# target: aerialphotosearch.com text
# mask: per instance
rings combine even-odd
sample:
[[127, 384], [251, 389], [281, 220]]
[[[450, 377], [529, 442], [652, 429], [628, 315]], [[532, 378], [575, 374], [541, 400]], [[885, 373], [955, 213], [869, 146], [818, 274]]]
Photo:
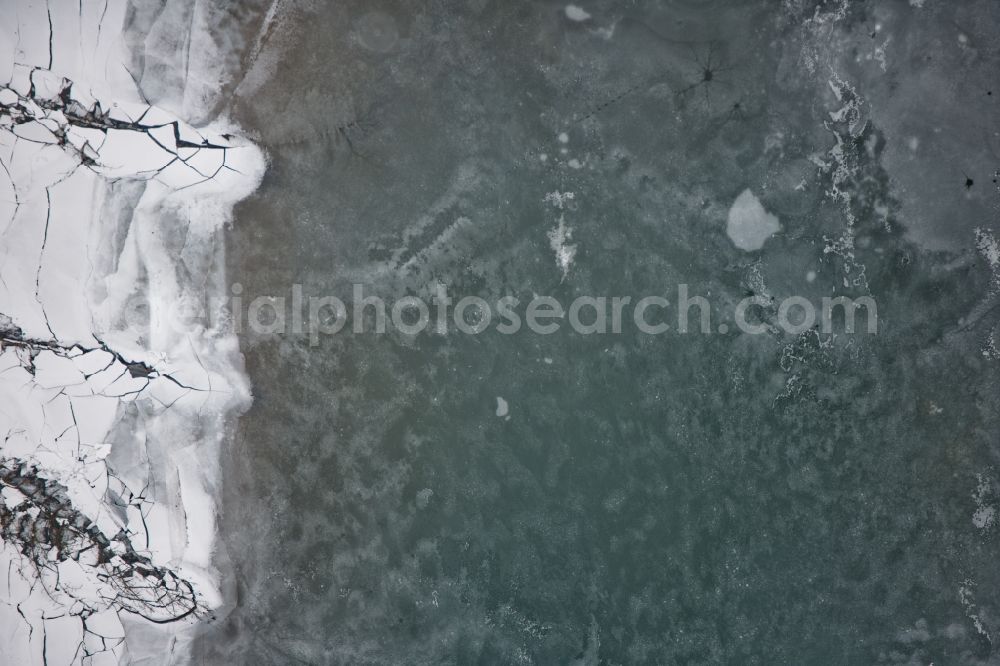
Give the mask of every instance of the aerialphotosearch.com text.
[[798, 295], [777, 300], [759, 295], [747, 296], [730, 308], [714, 309], [707, 298], [690, 292], [689, 285], [681, 283], [670, 296], [580, 296], [567, 303], [550, 296], [533, 295], [529, 300], [507, 295], [491, 301], [475, 296], [454, 297], [443, 284], [436, 285], [429, 300], [410, 295], [389, 301], [369, 292], [363, 284], [353, 284], [350, 299], [305, 294], [302, 285], [293, 285], [289, 296], [245, 296], [241, 284], [233, 284], [228, 302], [225, 306], [237, 334], [248, 329], [255, 334], [307, 336], [311, 344], [317, 344], [323, 336], [341, 334], [382, 334], [392, 330], [412, 337], [427, 332], [443, 335], [455, 332], [477, 336], [491, 329], [500, 334], [513, 335], [527, 331], [539, 335], [550, 335], [566, 328], [579, 335], [621, 334], [630, 327], [644, 335], [683, 334], [728, 334], [734, 329], [752, 335], [781, 331], [794, 335], [815, 328], [824, 334], [839, 333], [854, 334], [860, 325], [869, 336], [878, 332], [877, 304], [872, 297], [823, 297], [816, 302]]

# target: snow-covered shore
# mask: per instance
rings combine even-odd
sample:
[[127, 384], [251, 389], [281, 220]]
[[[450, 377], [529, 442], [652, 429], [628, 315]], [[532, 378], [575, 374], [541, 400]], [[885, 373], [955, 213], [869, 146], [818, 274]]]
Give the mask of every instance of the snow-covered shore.
[[222, 232], [236, 203], [255, 189], [266, 167], [262, 153], [226, 121], [217, 119], [196, 130], [183, 121], [207, 119], [220, 72], [210, 65], [218, 55], [198, 32], [199, 20], [174, 27], [201, 48], [188, 52], [182, 88], [151, 105], [142, 96], [123, 34], [128, 8], [124, 0], [75, 6], [20, 2], [0, 29], [0, 345], [0, 536], [0, 663], [54, 664], [180, 661], [193, 623], [223, 603], [214, 564], [219, 448], [234, 418], [249, 404], [250, 394], [235, 334], [216, 305], [226, 294]]

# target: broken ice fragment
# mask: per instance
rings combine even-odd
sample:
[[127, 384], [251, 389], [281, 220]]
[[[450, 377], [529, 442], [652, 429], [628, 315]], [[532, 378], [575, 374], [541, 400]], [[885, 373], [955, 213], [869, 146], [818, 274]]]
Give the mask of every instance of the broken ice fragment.
[[738, 248], [745, 251], [753, 251], [760, 250], [768, 238], [781, 229], [777, 216], [766, 211], [760, 202], [750, 189], [746, 189], [737, 198], [732, 205], [728, 214], [727, 227], [727, 235]]

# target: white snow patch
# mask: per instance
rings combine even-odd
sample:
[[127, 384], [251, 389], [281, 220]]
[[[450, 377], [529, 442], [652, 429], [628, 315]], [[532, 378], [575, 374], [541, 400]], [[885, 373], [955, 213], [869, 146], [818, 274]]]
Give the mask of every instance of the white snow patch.
[[993, 275], [993, 287], [990, 293], [997, 293], [1000, 288], [1000, 241], [988, 230], [984, 228], [978, 228], [975, 230], [976, 236], [976, 246], [980, 254], [988, 264]]
[[564, 209], [566, 202], [575, 199], [575, 194], [571, 192], [561, 192], [555, 191], [546, 195], [545, 200], [553, 205], [560, 211], [557, 226], [549, 231], [547, 235], [550, 241], [550, 245], [556, 256], [556, 263], [562, 272], [563, 280], [567, 277], [570, 268], [576, 256], [577, 246], [569, 243], [572, 237], [572, 229], [566, 224]]
[[555, 253], [557, 266], [561, 269], [564, 280], [568, 275], [569, 270], [576, 256], [577, 248], [576, 244], [569, 244], [569, 241], [572, 237], [572, 231], [566, 223], [564, 215], [560, 215], [557, 227], [553, 229], [547, 234], [550, 241], [550, 246]]
[[996, 509], [991, 506], [986, 506], [980, 507], [974, 512], [972, 519], [975, 526], [980, 529], [984, 529], [992, 525], [995, 521], [996, 513]]
[[509, 411], [509, 403], [503, 398], [497, 395], [496, 399], [497, 403], [495, 413], [497, 417], [504, 417], [508, 415]]
[[590, 19], [591, 15], [581, 7], [573, 4], [569, 4], [565, 6], [565, 14], [568, 19], [578, 22], [582, 22]]
[[959, 599], [965, 610], [966, 615], [972, 622], [978, 634], [982, 636], [990, 643], [992, 643], [992, 639], [981, 618], [977, 604], [976, 605], [974, 590], [976, 586], [976, 582], [970, 579], [966, 579], [959, 587], [958, 593]]
[[988, 479], [982, 474], [977, 474], [977, 485], [973, 493], [973, 498], [976, 504], [976, 509], [973, 514], [972, 519], [974, 525], [981, 530], [991, 527], [996, 522], [996, 508], [990, 501], [992, 493], [992, 488]]

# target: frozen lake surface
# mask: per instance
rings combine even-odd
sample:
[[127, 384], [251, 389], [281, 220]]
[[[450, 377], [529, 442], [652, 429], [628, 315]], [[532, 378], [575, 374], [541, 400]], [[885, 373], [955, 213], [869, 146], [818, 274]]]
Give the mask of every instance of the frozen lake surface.
[[[795, 0], [546, 3], [494, 0], [460, 2], [133, 2], [95, 9], [15, 2], [20, 31], [7, 30], [11, 83], [0, 89], [0, 154], [10, 178], [0, 274], [4, 440], [0, 448], [0, 533], [16, 575], [0, 607], [0, 655], [33, 663], [84, 663], [91, 647], [106, 662], [225, 664], [992, 664], [1000, 661], [1000, 186], [1000, 6], [995, 2]], [[51, 511], [86, 517], [110, 540], [123, 528], [143, 566], [192, 585], [166, 625], [82, 582], [103, 564], [68, 565], [70, 590], [31, 594], [32, 564], [68, 551], [39, 531], [38, 477]], [[439, 331], [435, 298], [445, 288], [450, 298], [515, 303], [521, 327], [498, 310], [488, 326], [475, 306]], [[376, 306], [355, 317], [357, 286], [368, 299], [432, 303], [418, 332], [411, 307], [379, 334]], [[525, 305], [546, 298], [566, 309], [552, 333], [532, 329]], [[211, 304], [229, 305], [171, 328], [168, 304]], [[335, 307], [309, 316], [310, 298], [345, 302], [346, 326], [334, 333]], [[72, 107], [61, 78], [86, 80], [91, 95]], [[99, 651], [84, 622], [89, 611], [115, 645]], [[823, 306], [848, 299], [867, 306], [825, 316]], [[624, 321], [599, 327], [604, 300]], [[125, 383], [93, 385], [108, 364]], [[116, 116], [86, 115], [97, 99]]]

